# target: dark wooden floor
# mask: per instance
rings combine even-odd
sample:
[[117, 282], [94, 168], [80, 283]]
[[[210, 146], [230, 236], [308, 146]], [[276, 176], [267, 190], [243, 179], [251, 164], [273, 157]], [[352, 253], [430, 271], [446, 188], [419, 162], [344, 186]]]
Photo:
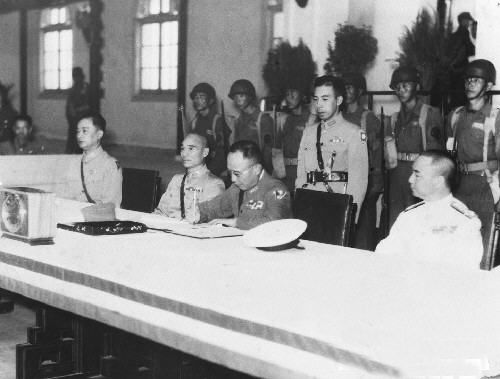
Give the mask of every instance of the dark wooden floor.
[[0, 314], [0, 379], [15, 379], [16, 372], [15, 361], [15, 348], [16, 344], [26, 342], [26, 328], [35, 324], [35, 315], [34, 311], [25, 305], [20, 303], [16, 303], [14, 311], [12, 313], [4, 314]]

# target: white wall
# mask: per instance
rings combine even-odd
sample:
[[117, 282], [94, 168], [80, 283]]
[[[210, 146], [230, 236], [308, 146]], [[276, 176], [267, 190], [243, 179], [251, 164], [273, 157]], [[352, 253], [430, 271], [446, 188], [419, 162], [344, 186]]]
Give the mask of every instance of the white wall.
[[[498, 83], [500, 80], [500, 44], [497, 39], [500, 37], [500, 23], [497, 21], [500, 20], [500, 4], [498, 1], [486, 0], [481, 0], [476, 3], [475, 12], [471, 12], [473, 16], [478, 22], [476, 45], [476, 59], [488, 59], [495, 65], [497, 72], [497, 84], [494, 88], [498, 90], [500, 87]], [[500, 96], [496, 96], [494, 99], [496, 104], [500, 105]]]
[[20, 73], [19, 68], [19, 13], [11, 13], [0, 17], [0, 44], [1, 48], [0, 59], [0, 81], [4, 84], [15, 84], [11, 91], [14, 106], [19, 110], [19, 77]]
[[[238, 78], [246, 78], [255, 83], [259, 97], [266, 95], [261, 73], [262, 67], [267, 55], [269, 31], [265, 0], [191, 0], [189, 4], [187, 56], [187, 94], [197, 82], [206, 81], [214, 85], [228, 112], [234, 113], [227, 95], [231, 83]], [[176, 143], [176, 100], [139, 101], [134, 96], [135, 16], [136, 0], [105, 0], [104, 5], [104, 83], [105, 97], [102, 103], [102, 111], [108, 122], [112, 140], [118, 143], [173, 148]], [[311, 0], [305, 9], [299, 8], [293, 0], [284, 0], [286, 36], [294, 45], [301, 37], [311, 49], [321, 75], [326, 58], [328, 40], [333, 40], [337, 24], [348, 21], [357, 25], [372, 24], [374, 35], [378, 40], [379, 51], [374, 66], [367, 74], [369, 90], [387, 90], [396, 54], [399, 49], [399, 39], [406, 26], [410, 27], [420, 9], [424, 6], [435, 7], [436, 0]], [[28, 15], [29, 34], [28, 87], [28, 111], [32, 114], [42, 133], [65, 139], [67, 126], [64, 114], [65, 99], [48, 99], [40, 97], [39, 70], [39, 11], [30, 11]], [[462, 11], [469, 10], [479, 21], [477, 49], [477, 57], [492, 59], [500, 69], [500, 44], [494, 42], [494, 37], [500, 35], [500, 27], [496, 22], [500, 17], [500, 6], [494, 0], [454, 0], [453, 17]], [[15, 93], [18, 94], [19, 84], [19, 14], [0, 15], [0, 80], [15, 83]], [[88, 48], [79, 30], [75, 28], [75, 52], [74, 65], [81, 65], [88, 74]], [[397, 103], [393, 97], [376, 98], [376, 112], [383, 104], [387, 114], [396, 109]], [[187, 98], [187, 109], [191, 110], [190, 102]]]
[[[40, 11], [37, 10], [28, 12], [28, 112], [33, 118], [34, 122], [37, 126], [40, 134], [55, 138], [66, 139], [67, 125], [65, 117], [65, 96], [62, 95], [57, 98], [48, 98], [41, 95], [40, 66]], [[88, 80], [88, 69], [89, 65], [88, 54], [88, 48], [83, 38], [81, 31], [74, 26], [73, 29], [73, 47], [74, 51], [73, 60], [73, 66], [82, 66]], [[70, 10], [71, 16], [74, 16], [75, 8], [81, 3], [77, 3], [70, 6]]]
[[[338, 1], [324, 0], [310, 1], [306, 9], [301, 9], [296, 5], [294, 0], [285, 0], [284, 12], [287, 25], [287, 37], [294, 44], [301, 37], [310, 48], [318, 65], [318, 73], [322, 74], [327, 55], [327, 46], [328, 40], [334, 40], [334, 32], [337, 28], [337, 24], [347, 22], [359, 26], [363, 25], [371, 26], [375, 37], [378, 41], [378, 54], [373, 66], [366, 74], [368, 88], [372, 90], [389, 90], [390, 77], [395, 65], [394, 60], [399, 50], [399, 40], [406, 27], [410, 27], [422, 7], [436, 8], [436, 0], [342, 0]], [[396, 111], [398, 104], [394, 97], [375, 97], [375, 111], [379, 112], [380, 106], [384, 106], [385, 113]]]
[[296, 4], [295, 0], [284, 0], [285, 26], [285, 32], [286, 38], [293, 44], [297, 44], [301, 37], [311, 50], [318, 67], [318, 74], [321, 75], [324, 73], [323, 67], [326, 62], [328, 41], [334, 39], [334, 33], [339, 23], [343, 23], [348, 20], [349, 0], [310, 0], [306, 8], [301, 8]]
[[[243, 77], [252, 81], [256, 86], [259, 96], [265, 96], [261, 71], [267, 52], [265, 0], [198, 0], [189, 2], [188, 19], [187, 94], [198, 81], [208, 81], [214, 85], [220, 97], [224, 99], [228, 113], [234, 112], [231, 108], [232, 103], [227, 97], [230, 85], [235, 80]], [[126, 144], [167, 148], [176, 148], [177, 98], [171, 100], [157, 99], [150, 100], [138, 99], [134, 94], [135, 26], [136, 0], [106, 0], [104, 4], [104, 13], [103, 84], [105, 96], [101, 104], [102, 112], [108, 123], [107, 137], [109, 141]], [[67, 127], [64, 112], [65, 98], [51, 99], [40, 97], [39, 70], [39, 22], [40, 12], [32, 10], [29, 14], [29, 110], [39, 126], [40, 132], [48, 136], [65, 139]], [[88, 48], [79, 29], [74, 27], [74, 65], [82, 66], [88, 75]], [[17, 40], [13, 42], [0, 40], [1, 57], [6, 49], [11, 54], [2, 59], [18, 59]], [[6, 30], [15, 30], [15, 19], [13, 15], [1, 16], [0, 26], [6, 25]], [[7, 65], [6, 73], [15, 72], [16, 62]], [[188, 114], [191, 109], [188, 97]]]
[[262, 77], [262, 66], [267, 58], [268, 43], [266, 29], [266, 1], [258, 0], [196, 0], [190, 2], [188, 22], [187, 91], [187, 112], [191, 113], [191, 102], [189, 98], [189, 93], [194, 85], [202, 81], [208, 82], [215, 87], [218, 97], [223, 100], [227, 113], [236, 113], [232, 106], [232, 101], [227, 97], [231, 84], [236, 80], [242, 78], [248, 79], [255, 85], [258, 96], [265, 96], [265, 88]]

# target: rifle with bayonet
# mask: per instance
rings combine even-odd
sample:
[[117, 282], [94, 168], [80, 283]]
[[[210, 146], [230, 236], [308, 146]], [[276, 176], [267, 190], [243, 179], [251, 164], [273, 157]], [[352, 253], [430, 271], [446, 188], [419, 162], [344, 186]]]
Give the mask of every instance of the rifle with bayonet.
[[491, 224], [490, 229], [490, 234], [487, 249], [483, 260], [480, 268], [484, 270], [490, 270], [499, 265], [500, 265], [499, 239], [500, 237], [500, 201], [493, 207], [493, 215]]
[[224, 156], [227, 157], [229, 150], [230, 145], [229, 141], [230, 135], [232, 131], [230, 127], [228, 126], [226, 117], [225, 113], [225, 109], [223, 100], [221, 100], [221, 107], [222, 127], [223, 138], [224, 150]]
[[381, 127], [380, 140], [382, 152], [381, 157], [381, 167], [383, 179], [383, 189], [381, 201], [382, 209], [381, 208], [380, 231], [380, 238], [383, 239], [388, 235], [390, 227], [389, 206], [389, 173], [386, 165], [385, 154], [386, 156], [385, 131], [385, 117], [383, 107], [381, 107], [381, 113], [380, 117], [381, 123]]

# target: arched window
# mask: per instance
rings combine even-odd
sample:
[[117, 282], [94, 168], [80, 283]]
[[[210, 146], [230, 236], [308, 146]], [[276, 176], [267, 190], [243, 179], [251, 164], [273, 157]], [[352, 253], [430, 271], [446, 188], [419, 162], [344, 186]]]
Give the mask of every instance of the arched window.
[[137, 71], [137, 86], [140, 93], [160, 93], [177, 89], [179, 38], [179, 4], [179, 0], [139, 0], [137, 16]]
[[73, 60], [73, 38], [71, 22], [68, 9], [67, 7], [57, 7], [42, 10], [40, 23], [41, 31], [41, 86], [43, 91], [53, 91], [64, 90], [71, 87], [72, 83], [72, 76], [71, 76]]

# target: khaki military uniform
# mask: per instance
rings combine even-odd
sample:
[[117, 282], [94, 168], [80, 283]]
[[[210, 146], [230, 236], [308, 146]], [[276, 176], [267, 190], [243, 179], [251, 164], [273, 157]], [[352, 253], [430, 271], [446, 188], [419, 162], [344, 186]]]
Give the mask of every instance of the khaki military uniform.
[[[397, 153], [397, 167], [389, 171], [390, 182], [389, 189], [389, 213], [390, 225], [392, 225], [398, 216], [404, 209], [418, 201], [412, 194], [408, 181], [412, 171], [412, 165], [421, 152], [433, 149], [444, 150], [444, 132], [441, 114], [437, 108], [429, 106], [418, 100], [416, 105], [412, 110], [407, 113], [402, 106], [400, 111], [396, 113], [391, 117], [391, 121], [386, 123], [386, 136], [391, 136], [395, 138]], [[425, 133], [421, 132], [425, 129]]]
[[272, 119], [269, 115], [261, 112], [256, 108], [254, 112], [250, 114], [243, 112], [242, 111], [235, 121], [234, 128], [234, 142], [237, 142], [241, 140], [249, 140], [258, 144], [261, 149], [263, 157], [263, 165], [267, 172], [272, 172], [272, 149], [274, 138], [274, 127]]
[[39, 138], [34, 138], [29, 140], [23, 145], [19, 144], [16, 139], [13, 140], [13, 144], [14, 154], [19, 155], [33, 155], [46, 154], [46, 148], [44, 142]]
[[361, 249], [374, 250], [377, 240], [377, 213], [376, 204], [383, 188], [382, 163], [381, 125], [380, 121], [373, 112], [358, 106], [354, 112], [343, 112], [343, 115], [346, 120], [359, 126], [367, 135], [367, 141], [369, 165], [368, 183], [367, 190], [359, 216], [356, 235], [356, 247]]
[[495, 203], [488, 180], [488, 174], [494, 174], [498, 169], [498, 161], [500, 157], [500, 117], [490, 104], [486, 104], [483, 108], [477, 111], [469, 111], [464, 107], [460, 107], [450, 112], [447, 125], [447, 132], [449, 137], [455, 136], [457, 147], [457, 158], [459, 162], [459, 168], [461, 172], [459, 185], [455, 193], [456, 197], [462, 201], [477, 214], [482, 224], [483, 245], [487, 247]]
[[13, 126], [17, 113], [12, 107], [8, 106], [2, 107], [0, 105], [0, 155], [11, 155], [16, 153], [12, 144], [13, 132]]
[[[368, 157], [366, 133], [361, 130], [358, 126], [347, 121], [339, 114], [336, 118], [320, 123], [322, 129], [320, 139], [322, 146], [321, 150], [326, 172], [333, 171], [344, 171], [348, 173], [347, 187], [343, 182], [333, 182], [329, 184], [333, 191], [337, 193], [344, 193], [344, 187], [347, 194], [352, 194], [354, 202], [358, 205], [358, 214], [365, 195], [368, 181]], [[296, 188], [302, 188], [305, 184], [307, 189], [322, 191], [328, 191], [324, 183], [307, 184], [307, 176], [308, 172], [319, 170], [316, 147], [317, 131], [318, 123], [306, 127], [299, 147], [298, 158]], [[332, 166], [332, 154], [336, 155]]]
[[[224, 192], [225, 188], [223, 181], [214, 175], [208, 170], [207, 166], [204, 165], [196, 170], [187, 174], [184, 183], [184, 207], [186, 215], [193, 212], [195, 206], [197, 206], [196, 202], [202, 202], [207, 201], [215, 197]], [[185, 174], [178, 174], [173, 176], [154, 213], [160, 214], [179, 219], [181, 218], [181, 199], [180, 201], [182, 181]]]
[[[82, 157], [84, 178], [87, 191], [94, 202], [99, 203], [105, 203], [109, 202], [114, 203], [118, 208], [122, 200], [122, 171], [119, 163], [116, 159], [112, 157], [99, 146], [96, 151], [89, 154], [84, 153]], [[76, 200], [85, 202], [89, 201], [84, 191], [82, 182], [78, 181], [71, 197]], [[80, 172], [80, 167], [77, 168]]]
[[200, 222], [207, 222], [213, 219], [235, 217], [236, 219], [236, 227], [242, 229], [246, 230], [269, 221], [287, 218], [291, 218], [292, 214], [290, 194], [286, 187], [280, 180], [273, 178], [263, 170], [258, 183], [255, 187], [249, 190], [242, 192], [241, 205], [240, 202], [240, 194], [241, 190], [234, 184], [220, 195], [209, 201], [205, 202], [199, 204], [200, 218]]
[[288, 114], [281, 114], [278, 118], [279, 132], [276, 138], [276, 145], [282, 147], [286, 174], [286, 176], [283, 180], [287, 186], [290, 192], [294, 192], [297, 175], [298, 153], [303, 133], [308, 122], [310, 115], [309, 111], [303, 108], [301, 114], [297, 115], [292, 113]]
[[399, 215], [386, 239], [382, 240], [377, 247], [375, 252], [380, 253], [394, 255], [417, 261], [429, 262], [467, 269], [479, 269], [483, 248], [480, 230], [480, 221], [474, 212], [470, 211], [463, 203], [450, 194], [442, 199], [435, 201], [423, 202], [413, 205]]
[[210, 155], [207, 164], [208, 169], [213, 173], [218, 176], [222, 174], [227, 169], [226, 162], [224, 139], [224, 128], [222, 116], [211, 110], [206, 117], [198, 113], [192, 122], [191, 127], [193, 132], [206, 137], [210, 151]]

